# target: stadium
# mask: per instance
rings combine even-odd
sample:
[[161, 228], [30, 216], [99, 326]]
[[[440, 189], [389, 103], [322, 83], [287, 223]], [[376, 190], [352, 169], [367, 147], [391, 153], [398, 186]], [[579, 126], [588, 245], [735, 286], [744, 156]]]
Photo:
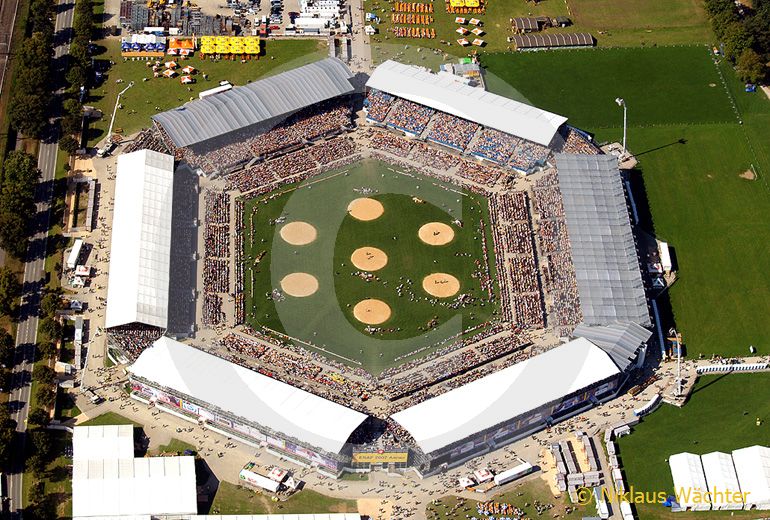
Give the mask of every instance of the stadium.
[[505, 445], [616, 396], [643, 362], [652, 327], [646, 293], [649, 281], [640, 268], [640, 252], [616, 156], [603, 154], [585, 133], [568, 125], [567, 118], [470, 86], [454, 76], [387, 61], [366, 78], [355, 77], [340, 60], [329, 58], [157, 114], [118, 158], [106, 319], [109, 355], [128, 366], [133, 398], [336, 478], [347, 471], [413, 469], [425, 477]]

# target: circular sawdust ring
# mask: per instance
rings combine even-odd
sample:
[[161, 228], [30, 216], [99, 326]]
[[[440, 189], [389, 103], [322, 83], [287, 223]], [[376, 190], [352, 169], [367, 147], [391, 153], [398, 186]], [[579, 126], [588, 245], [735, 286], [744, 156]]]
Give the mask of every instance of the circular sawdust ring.
[[431, 222], [425, 224], [419, 228], [418, 235], [421, 241], [429, 245], [436, 246], [446, 245], [454, 239], [455, 233], [453, 229], [449, 225], [439, 222]]
[[384, 212], [384, 206], [377, 200], [365, 197], [363, 198], [358, 198], [350, 202], [348, 206], [348, 212], [350, 215], [358, 220], [365, 221], [370, 221], [379, 218]]
[[315, 293], [319, 287], [319, 283], [316, 277], [308, 273], [300, 272], [294, 272], [283, 277], [280, 282], [281, 288], [284, 293], [290, 296], [297, 297], [307, 297]]
[[391, 315], [391, 309], [388, 304], [381, 300], [375, 299], [365, 299], [356, 304], [353, 309], [354, 317], [359, 321], [368, 325], [378, 325], [383, 323], [389, 319]]
[[356, 249], [351, 256], [351, 261], [354, 266], [359, 269], [370, 272], [379, 270], [386, 266], [388, 262], [388, 257], [386, 253], [380, 249], [370, 246], [366, 246]]
[[307, 222], [299, 221], [295, 221], [285, 224], [280, 230], [280, 237], [286, 242], [292, 245], [306, 245], [311, 243], [317, 239], [317, 231], [315, 227]]
[[445, 273], [432, 273], [424, 278], [422, 284], [424, 290], [432, 296], [440, 298], [446, 298], [456, 295], [460, 289], [460, 282], [455, 276]]

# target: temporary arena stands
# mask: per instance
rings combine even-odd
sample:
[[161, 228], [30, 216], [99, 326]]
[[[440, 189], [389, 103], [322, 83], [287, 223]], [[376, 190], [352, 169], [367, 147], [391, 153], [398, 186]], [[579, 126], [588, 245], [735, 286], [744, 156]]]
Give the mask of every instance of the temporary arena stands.
[[334, 477], [349, 458], [340, 457], [340, 453], [354, 430], [366, 419], [366, 415], [259, 373], [163, 336], [142, 353], [129, 370], [134, 393], [142, 398], [155, 401], [158, 405], [195, 421], [206, 420], [211, 428], [220, 428], [239, 438], [256, 443], [263, 442], [283, 456], [311, 465], [317, 465]]
[[517, 34], [512, 37], [516, 48], [519, 50], [527, 50], [562, 47], [589, 47], [594, 45], [595, 41], [592, 35], [588, 33], [553, 33], [549, 34]]
[[558, 130], [567, 120], [566, 118], [465, 84], [460, 78], [448, 73], [434, 73], [424, 68], [388, 60], [376, 68], [367, 82], [366, 87], [403, 99], [512, 135], [517, 136], [543, 146], [548, 146]]
[[603, 350], [585, 339], [579, 338], [439, 396], [422, 402], [393, 415], [393, 419], [411, 434], [424, 455], [415, 466], [424, 475], [438, 471], [443, 464], [454, 466], [480, 454], [508, 443], [580, 408], [590, 401], [609, 397], [617, 386], [622, 373]]
[[616, 322], [630, 322], [647, 327], [651, 324], [644, 285], [642, 281], [635, 240], [631, 227], [624, 189], [619, 172], [617, 158], [611, 155], [588, 155], [556, 154], [555, 159], [575, 271], [584, 323], [588, 325], [604, 325]]
[[178, 108], [155, 115], [153, 119], [162, 125], [163, 129], [177, 148], [197, 145], [229, 133], [243, 130], [253, 125], [266, 124], [277, 119], [285, 118], [299, 110], [344, 95], [353, 93], [354, 89], [350, 81], [353, 75], [343, 62], [335, 58], [328, 58], [215, 95], [192, 101]]
[[117, 171], [105, 325], [108, 328], [134, 324], [143, 324], [163, 329], [167, 329], [169, 298], [169, 274], [171, 250], [171, 227], [174, 177], [174, 160], [172, 156], [148, 150], [142, 150], [120, 155], [117, 162]]

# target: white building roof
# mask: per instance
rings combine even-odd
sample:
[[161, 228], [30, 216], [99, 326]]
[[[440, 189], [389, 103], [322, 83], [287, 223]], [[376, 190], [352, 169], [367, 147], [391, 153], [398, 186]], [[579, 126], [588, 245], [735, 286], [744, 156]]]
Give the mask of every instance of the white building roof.
[[115, 458], [86, 460], [77, 458], [73, 462], [72, 488], [73, 492], [73, 518], [126, 515], [197, 514], [197, 501], [194, 457], [186, 457], [160, 457], [121, 459]]
[[770, 509], [770, 448], [761, 446], [753, 446], [732, 451], [733, 462], [742, 493], [747, 493], [746, 500], [746, 509], [754, 506], [758, 509]]
[[91, 459], [114, 458], [130, 459], [134, 457], [133, 425], [104, 425], [102, 426], [75, 426], [73, 432], [73, 459]]
[[135, 375], [217, 407], [248, 420], [330, 452], [338, 453], [354, 430], [366, 419], [366, 415], [223, 359], [162, 336], [148, 349], [143, 352], [128, 370]]
[[137, 322], [162, 328], [167, 328], [171, 237], [174, 157], [148, 149], [118, 156], [108, 286], [107, 305], [105, 323], [106, 328]]
[[425, 401], [391, 416], [412, 435], [419, 446], [426, 454], [461, 440], [475, 433], [494, 426], [620, 373], [618, 368], [604, 351], [584, 338], [579, 338], [434, 398]]
[[718, 491], [712, 497], [713, 508], [718, 509], [742, 509], [742, 502], [734, 499], [736, 493], [740, 493], [740, 487], [733, 462], [733, 460], [730, 454], [719, 452], [712, 452], [701, 456], [701, 460], [707, 484], [710, 491]]
[[708, 488], [700, 456], [690, 453], [684, 452], [673, 455], [669, 457], [669, 464], [674, 484], [674, 488], [678, 503], [683, 508], [690, 508], [693, 510], [709, 510], [710, 506], [707, 501], [693, 499], [700, 493], [706, 493]]
[[544, 146], [548, 146], [561, 125], [568, 121], [565, 117], [464, 84], [461, 79], [448, 74], [435, 74], [424, 68], [388, 60], [376, 68], [367, 82], [367, 86], [456, 116], [485, 126], [535, 142]]
[[271, 515], [192, 515], [189, 520], [361, 520], [361, 515], [358, 513], [322, 513], [320, 514], [307, 514]]

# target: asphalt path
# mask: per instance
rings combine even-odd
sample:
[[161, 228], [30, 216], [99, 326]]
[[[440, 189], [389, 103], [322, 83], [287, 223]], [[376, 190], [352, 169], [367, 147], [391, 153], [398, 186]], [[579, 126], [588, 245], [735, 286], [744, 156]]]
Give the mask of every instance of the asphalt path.
[[[50, 216], [50, 208], [58, 149], [57, 139], [50, 139], [50, 142], [41, 142], [38, 157], [38, 166], [42, 174], [35, 196], [37, 213], [33, 217], [33, 227], [36, 231], [30, 240], [24, 271], [24, 291], [21, 307], [21, 320], [18, 325], [16, 339], [16, 361], [14, 369], [13, 388], [9, 400], [12, 417], [16, 421], [19, 442], [8, 478], [9, 508], [13, 518], [20, 518], [23, 505], [23, 485], [24, 447], [31, 390], [31, 376], [37, 338], [39, 304], [41, 291], [45, 284], [45, 259]], [[71, 30], [74, 11], [74, 0], [58, 0], [57, 5], [55, 31], [57, 35], [65, 34]], [[69, 38], [58, 38], [59, 43], [54, 50], [54, 65], [62, 71], [61, 58], [69, 52]]]

